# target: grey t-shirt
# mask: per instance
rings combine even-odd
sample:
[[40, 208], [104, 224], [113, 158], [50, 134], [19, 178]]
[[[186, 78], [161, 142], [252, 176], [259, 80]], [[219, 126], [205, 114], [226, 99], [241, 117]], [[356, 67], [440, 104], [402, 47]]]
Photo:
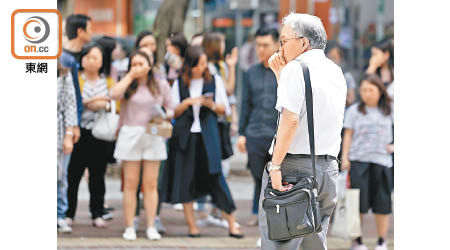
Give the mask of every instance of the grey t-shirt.
[[359, 103], [355, 103], [346, 110], [343, 127], [354, 130], [349, 155], [349, 160], [354, 161], [369, 162], [381, 165], [387, 167], [392, 167], [392, 157], [387, 151], [387, 145], [393, 142], [393, 131], [392, 131], [394, 111], [392, 105], [392, 113], [386, 117], [378, 107], [366, 107], [366, 115], [357, 110]]

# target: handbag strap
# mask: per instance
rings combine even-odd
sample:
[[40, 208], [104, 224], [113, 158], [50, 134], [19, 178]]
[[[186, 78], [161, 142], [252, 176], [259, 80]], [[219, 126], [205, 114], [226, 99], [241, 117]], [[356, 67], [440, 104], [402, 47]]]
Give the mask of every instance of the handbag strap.
[[114, 114], [116, 114], [116, 104], [115, 100], [111, 100], [110, 104], [111, 104], [110, 108], [110, 112]]

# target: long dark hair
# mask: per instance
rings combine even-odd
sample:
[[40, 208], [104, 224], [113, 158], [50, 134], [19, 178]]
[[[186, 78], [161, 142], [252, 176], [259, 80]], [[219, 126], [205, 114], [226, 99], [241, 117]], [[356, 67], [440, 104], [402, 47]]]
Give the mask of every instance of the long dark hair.
[[[377, 75], [373, 74], [369, 74], [364, 76], [363, 81], [366, 81], [376, 86], [379, 90], [381, 94], [380, 98], [378, 102], [378, 108], [380, 108], [383, 114], [383, 115], [387, 116], [391, 114], [391, 99], [387, 93], [386, 89], [380, 78]], [[366, 106], [362, 98], [358, 105], [358, 111], [364, 114], [366, 114]]]
[[97, 48], [101, 51], [102, 57], [102, 64], [98, 72], [100, 74], [104, 73], [105, 63], [104, 59], [103, 61], [104, 56], [104, 52], [103, 48], [100, 44], [93, 42], [91, 42], [84, 46], [82, 49], [80, 56], [79, 64], [80, 66], [79, 70], [81, 71], [85, 70], [84, 69], [82, 65], [82, 61], [83, 57], [87, 55], [93, 48]]
[[[185, 57], [183, 65], [181, 71], [181, 78], [184, 84], [188, 85], [189, 86], [190, 85], [190, 81], [192, 77], [192, 68], [193, 68], [198, 65], [201, 55], [205, 54], [205, 53], [202, 47], [198, 46], [188, 46]], [[211, 82], [212, 78], [212, 77], [209, 71], [208, 67], [207, 66], [203, 74], [203, 78], [205, 83]]]
[[103, 51], [104, 73], [108, 76], [109, 76], [111, 71], [112, 57], [112, 51], [115, 49], [116, 45], [116, 40], [113, 38], [109, 36], [103, 36], [97, 40], [97, 43], [101, 45], [103, 49]]
[[[159, 85], [153, 74], [153, 70], [149, 70], [147, 77], [147, 85], [151, 93], [155, 96], [159, 94], [160, 93], [159, 86]], [[136, 78], [129, 86], [126, 91], [124, 96], [125, 100], [129, 100], [135, 93], [137, 89], [138, 85]], [[127, 72], [129, 72], [131, 68], [131, 62], [134, 56], [135, 56], [139, 55], [144, 57], [147, 61], [150, 67], [154, 66], [153, 65], [149, 58], [147, 54], [141, 51], [134, 51], [130, 56], [130, 58]]]
[[[394, 47], [393, 43], [391, 39], [384, 39], [372, 45], [372, 47], [378, 48], [378, 49], [382, 50], [383, 53], [389, 52], [389, 58], [387, 62], [391, 77], [391, 81], [395, 80], [394, 79], [394, 74], [393, 70], [394, 66]], [[381, 75], [381, 68], [378, 68], [376, 72], [380, 77]]]
[[[137, 35], [136, 40], [134, 46], [134, 50], [138, 50], [140, 46], [139, 45], [139, 44], [143, 38], [147, 36], [151, 36], [154, 37], [155, 41], [156, 41], [156, 45], [158, 45], [158, 41], [156, 36], [150, 31], [149, 30], [146, 30], [142, 31]], [[156, 61], [157, 63], [157, 52], [153, 53], [153, 51], [151, 52], [155, 55], [153, 55], [153, 65]]]

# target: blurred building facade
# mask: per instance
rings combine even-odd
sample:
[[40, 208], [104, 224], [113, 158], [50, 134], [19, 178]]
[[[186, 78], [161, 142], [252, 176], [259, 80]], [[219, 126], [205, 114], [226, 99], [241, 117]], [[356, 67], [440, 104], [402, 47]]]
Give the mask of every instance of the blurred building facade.
[[[280, 19], [291, 11], [314, 14], [320, 17], [327, 31], [328, 39], [337, 41], [343, 47], [347, 61], [350, 67], [356, 69], [362, 69], [367, 62], [370, 51], [370, 45], [374, 42], [383, 38], [393, 36], [394, 5], [392, 0], [239, 0], [191, 0], [187, 13], [184, 28], [184, 32], [188, 40], [196, 33], [211, 30], [223, 32], [226, 36], [227, 53], [233, 47], [242, 45], [249, 35], [253, 34], [257, 28], [263, 25], [278, 28]], [[62, 14], [63, 18], [72, 13], [81, 13], [89, 15], [93, 21], [93, 33], [120, 37], [133, 36], [145, 29], [152, 29], [159, 6], [164, 0], [58, 0], [58, 8]]]

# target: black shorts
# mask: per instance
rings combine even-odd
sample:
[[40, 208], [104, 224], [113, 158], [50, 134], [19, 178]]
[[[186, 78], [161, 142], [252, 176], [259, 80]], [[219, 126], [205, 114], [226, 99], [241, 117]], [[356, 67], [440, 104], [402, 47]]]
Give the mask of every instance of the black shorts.
[[392, 188], [392, 172], [390, 168], [380, 165], [372, 163], [353, 161], [351, 163], [350, 175], [351, 181], [351, 188], [360, 188], [360, 213], [367, 213], [371, 207], [373, 213], [378, 214], [390, 214], [392, 210], [391, 192]]

